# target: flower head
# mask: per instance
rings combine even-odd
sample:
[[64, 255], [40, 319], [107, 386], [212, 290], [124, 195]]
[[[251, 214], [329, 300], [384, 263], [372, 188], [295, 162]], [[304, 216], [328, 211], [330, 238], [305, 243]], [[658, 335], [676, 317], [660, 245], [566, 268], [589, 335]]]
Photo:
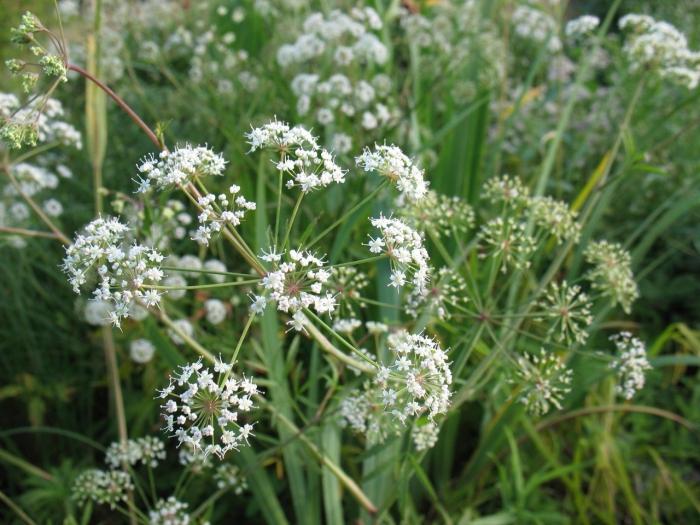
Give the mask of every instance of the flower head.
[[345, 183], [345, 172], [335, 162], [332, 154], [318, 145], [317, 138], [302, 126], [289, 127], [286, 123], [275, 120], [263, 126], [251, 130], [246, 136], [251, 147], [250, 152], [265, 148], [277, 150], [280, 155], [280, 160], [275, 162], [276, 169], [289, 177], [286, 184], [287, 188], [298, 187], [305, 194], [321, 187], [325, 187], [333, 183]]
[[518, 365], [513, 382], [522, 386], [522, 392], [519, 399], [533, 415], [541, 416], [547, 413], [553, 405], [556, 409], [561, 409], [561, 400], [570, 390], [572, 373], [556, 355], [547, 353], [542, 348], [539, 354], [527, 354], [523, 357], [518, 357], [517, 361]]
[[593, 287], [612, 299], [613, 303], [620, 304], [625, 312], [629, 313], [632, 304], [637, 298], [639, 294], [631, 267], [631, 256], [620, 244], [604, 241], [592, 242], [586, 249], [584, 255], [587, 262], [594, 266], [587, 274], [587, 278], [593, 283]]
[[171, 376], [168, 386], [159, 392], [159, 397], [165, 401], [161, 406], [162, 416], [165, 422], [165, 430], [178, 440], [178, 446], [183, 444], [193, 451], [201, 451], [205, 457], [212, 453], [222, 459], [229, 450], [236, 450], [247, 443], [254, 427], [250, 424], [240, 422], [239, 417], [249, 413], [253, 408], [253, 396], [258, 393], [257, 385], [250, 379], [244, 376], [238, 377], [231, 374], [232, 366], [219, 362], [211, 369], [203, 365], [201, 360], [181, 367], [179, 372]]
[[397, 146], [377, 145], [371, 151], [368, 147], [356, 160], [356, 164], [367, 172], [375, 172], [391, 181], [404, 196], [411, 202], [419, 201], [427, 195], [429, 183], [424, 180], [424, 172], [416, 166], [414, 162], [401, 151]]
[[645, 381], [645, 371], [652, 368], [646, 356], [646, 349], [643, 342], [628, 332], [622, 332], [609, 338], [614, 342], [618, 355], [616, 359], [611, 363], [610, 367], [615, 371], [618, 378], [618, 384], [616, 387], [616, 392], [628, 400], [632, 399], [636, 393], [644, 387]]
[[420, 293], [424, 293], [429, 280], [429, 258], [427, 250], [424, 248], [422, 236], [400, 219], [388, 218], [381, 215], [377, 218], [370, 219], [372, 225], [379, 230], [380, 236], [376, 238], [369, 237], [368, 247], [371, 253], [378, 254], [385, 253], [389, 257], [392, 268], [390, 286], [400, 288], [409, 280], [416, 290]]
[[161, 189], [173, 186], [182, 187], [193, 181], [198, 177], [219, 176], [223, 174], [226, 164], [224, 158], [207, 147], [185, 145], [176, 148], [172, 151], [163, 150], [156, 156], [151, 154], [143, 159], [137, 167], [140, 178], [139, 192], [146, 192], [154, 184]]
[[98, 281], [93, 293], [95, 299], [112, 303], [115, 309], [110, 312], [110, 320], [119, 327], [120, 320], [130, 315], [130, 307], [133, 302], [141, 302], [150, 307], [158, 304], [160, 300], [158, 292], [149, 286], [160, 282], [164, 274], [160, 267], [163, 257], [158, 251], [136, 243], [127, 245], [128, 227], [113, 218], [98, 218], [87, 225], [84, 230], [67, 249], [62, 267], [77, 294], [89, 282]]
[[568, 285], [565, 280], [561, 283], [552, 282], [546, 292], [544, 298], [537, 304], [540, 309], [539, 318], [543, 321], [548, 321], [552, 323], [547, 333], [554, 334], [558, 341], [585, 343], [588, 336], [587, 329], [592, 322], [593, 318], [591, 314], [591, 304], [587, 296], [578, 285]]
[[127, 501], [128, 492], [133, 489], [133, 484], [131, 478], [128, 473], [120, 470], [113, 470], [107, 471], [96, 469], [91, 469], [81, 473], [76, 479], [72, 488], [72, 494], [74, 499], [80, 504], [84, 504], [88, 501], [93, 501], [99, 504], [108, 505], [112, 508]]

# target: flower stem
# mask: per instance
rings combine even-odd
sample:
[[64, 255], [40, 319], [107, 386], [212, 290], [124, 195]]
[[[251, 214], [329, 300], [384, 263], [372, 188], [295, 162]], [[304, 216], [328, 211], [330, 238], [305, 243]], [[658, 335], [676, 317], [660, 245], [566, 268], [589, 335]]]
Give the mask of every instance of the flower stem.
[[151, 142], [159, 149], [163, 149], [164, 146], [153, 131], [125, 101], [110, 88], [92, 75], [82, 68], [74, 64], [68, 64], [67, 69], [74, 71], [94, 83], [115, 101], [124, 112], [128, 114], [131, 119], [135, 122], [148, 137]]

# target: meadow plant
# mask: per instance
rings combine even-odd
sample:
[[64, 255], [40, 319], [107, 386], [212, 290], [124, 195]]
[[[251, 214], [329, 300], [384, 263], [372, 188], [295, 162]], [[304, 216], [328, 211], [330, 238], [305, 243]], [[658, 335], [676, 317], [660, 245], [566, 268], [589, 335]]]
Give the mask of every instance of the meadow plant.
[[[0, 234], [15, 249], [48, 238], [65, 245], [61, 269], [75, 294], [89, 293], [75, 303], [86, 332], [101, 333], [110, 397], [119, 440], [108, 446], [100, 469], [82, 459], [71, 480], [70, 516], [154, 524], [224, 523], [232, 516], [252, 522], [343, 523], [481, 522], [526, 523], [547, 521], [527, 512], [526, 493], [557, 479], [578, 496], [546, 500], [557, 516], [585, 515], [578, 470], [599, 468], [585, 462], [573, 469], [561, 465], [559, 445], [549, 450], [548, 429], [567, 419], [600, 414], [608, 427], [629, 411], [679, 421], [665, 410], [635, 404], [654, 360], [632, 315], [640, 293], [637, 271], [643, 252], [604, 221], [619, 181], [640, 166], [630, 125], [647, 86], [664, 80], [692, 91], [700, 78], [700, 61], [679, 29], [646, 15], [627, 14], [618, 22], [625, 39], [609, 32], [618, 1], [604, 18], [587, 14], [566, 22], [557, 2], [506, 2], [508, 9], [497, 13], [480, 1], [319, 8], [303, 1], [187, 2], [107, 2], [86, 6], [68, 0], [57, 3], [58, 30], [52, 31], [30, 12], [23, 15], [11, 39], [37, 63], [14, 57], [6, 63], [30, 98], [0, 93], [2, 170], [8, 182], [0, 194]], [[92, 167], [96, 209], [93, 217], [66, 212], [58, 185], [84, 176], [79, 163], [66, 160], [85, 140]], [[66, 111], [57, 98], [83, 80], [89, 85], [87, 137], [70, 123], [79, 102]], [[623, 85], [634, 92], [614, 117], [586, 111]], [[547, 461], [523, 481], [519, 450], [529, 439]], [[506, 467], [516, 472], [518, 504], [483, 490], [486, 479], [508, 485]], [[119, 122], [106, 142], [107, 109], [92, 106], [92, 89], [116, 103]], [[81, 11], [102, 41], [73, 42], [68, 26], [79, 27]], [[118, 146], [132, 172], [103, 179]], [[268, 43], [246, 31], [246, 25], [275, 28]], [[607, 77], [611, 87], [595, 86], [591, 70]], [[590, 134], [590, 149], [565, 153]], [[527, 134], [531, 125], [541, 131], [533, 147]], [[167, 122], [184, 101], [187, 111]], [[594, 172], [582, 178], [582, 165]]]

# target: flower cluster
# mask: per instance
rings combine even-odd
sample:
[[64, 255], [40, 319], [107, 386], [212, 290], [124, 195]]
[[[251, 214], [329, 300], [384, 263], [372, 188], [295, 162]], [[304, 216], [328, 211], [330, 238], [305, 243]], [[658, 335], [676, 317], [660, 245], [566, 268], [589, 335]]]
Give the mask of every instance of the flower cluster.
[[[450, 388], [452, 377], [446, 353], [435, 340], [420, 334], [409, 334], [406, 330], [389, 335], [387, 342], [393, 361], [387, 366], [381, 366], [372, 383], [366, 383], [362, 391], [355, 391], [341, 401], [340, 412], [343, 419], [355, 432], [366, 434], [371, 443], [382, 442], [390, 432], [400, 432], [406, 425], [409, 419], [422, 416], [432, 422], [437, 416], [447, 412], [451, 395]], [[426, 445], [427, 441], [423, 439], [422, 446]]]
[[392, 268], [389, 286], [400, 288], [409, 280], [419, 294], [425, 293], [426, 287], [429, 281], [429, 258], [428, 253], [423, 244], [423, 240], [420, 234], [399, 219], [387, 218], [380, 214], [380, 217], [371, 219], [371, 224], [380, 231], [380, 236], [375, 238], [370, 237], [368, 245], [370, 252], [376, 254], [385, 254], [389, 257]]
[[421, 231], [430, 231], [432, 235], [443, 236], [450, 236], [453, 231], [463, 233], [474, 226], [475, 216], [472, 207], [459, 197], [440, 194], [430, 189], [422, 199], [412, 202], [405, 202], [403, 193], [397, 200], [396, 207], [400, 216], [406, 221], [409, 226]]
[[522, 389], [519, 399], [532, 414], [539, 416], [545, 415], [553, 405], [556, 409], [561, 409], [561, 400], [571, 390], [570, 386], [572, 373], [556, 355], [547, 353], [543, 348], [539, 354], [526, 354], [517, 358], [517, 368], [515, 372], [515, 377], [512, 382], [518, 384]]
[[16, 96], [12, 94], [0, 93], [0, 139], [10, 147], [16, 149], [26, 145], [34, 146], [39, 142], [59, 142], [64, 145], [82, 149], [82, 135], [75, 127], [64, 120], [65, 113], [61, 102], [52, 98], [34, 99], [26, 105], [22, 106]]
[[513, 12], [511, 23], [512, 22], [515, 34], [519, 37], [525, 40], [530, 40], [540, 45], [544, 45], [549, 52], [556, 53], [562, 49], [562, 44], [558, 36], [558, 25], [556, 21], [553, 17], [541, 10], [525, 5], [518, 5]]
[[588, 336], [587, 328], [592, 324], [591, 303], [588, 297], [578, 285], [570, 285], [564, 280], [561, 284], [553, 281], [546, 291], [543, 299], [537, 303], [539, 308], [538, 318], [542, 321], [548, 321], [552, 323], [548, 333], [555, 334], [558, 341], [575, 342], [584, 344]]
[[128, 492], [134, 488], [130, 475], [124, 471], [118, 470], [114, 470], [106, 471], [98, 469], [91, 469], [81, 473], [76, 479], [72, 488], [72, 494], [74, 499], [81, 505], [89, 501], [93, 501], [99, 504], [109, 505], [112, 509], [123, 503], [127, 503], [127, 498]]
[[598, 17], [590, 15], [584, 15], [568, 21], [565, 27], [565, 33], [568, 38], [573, 39], [578, 39], [589, 35], [600, 25], [600, 20]]
[[222, 463], [217, 466], [214, 476], [218, 489], [230, 489], [234, 494], [239, 495], [248, 489], [247, 480], [239, 467], [230, 463]]
[[[38, 60], [29, 62], [18, 59], [8, 59], [6, 64], [11, 74], [20, 78], [22, 86], [25, 92], [30, 92], [36, 85], [41, 74], [55, 78], [57, 82], [67, 82], [67, 65], [63, 55], [64, 51], [57, 44], [57, 40], [35, 15], [27, 11], [22, 16], [19, 26], [11, 29], [11, 42], [28, 49]], [[48, 49], [41, 44], [37, 37], [41, 33], [47, 34], [56, 49], [60, 54], [51, 53]]]
[[289, 127], [286, 123], [275, 120], [263, 126], [251, 130], [246, 135], [252, 151], [264, 148], [276, 149], [280, 155], [280, 160], [275, 163], [276, 168], [281, 174], [285, 174], [290, 177], [286, 184], [287, 188], [299, 187], [303, 193], [308, 193], [318, 188], [327, 186], [333, 183], [345, 183], [345, 173], [335, 162], [331, 153], [319, 146], [316, 137], [302, 126]]
[[529, 200], [529, 188], [523, 184], [519, 177], [512, 177], [508, 175], [490, 178], [486, 183], [484, 187], [484, 195], [493, 203], [501, 203], [507, 206], [518, 207], [526, 204]]
[[419, 201], [427, 195], [429, 183], [425, 181], [423, 170], [417, 167], [413, 161], [403, 153], [399, 147], [392, 145], [375, 145], [374, 150], [365, 149], [362, 154], [356, 158], [356, 164], [366, 172], [375, 172], [391, 181], [404, 196], [411, 202]]
[[161, 499], [157, 501], [154, 508], [148, 513], [149, 525], [189, 525], [192, 523], [190, 515], [187, 512], [188, 504], [180, 501], [171, 495], [168, 499]]
[[207, 147], [203, 146], [193, 147], [189, 145], [176, 147], [173, 151], [163, 150], [156, 156], [151, 154], [144, 158], [137, 167], [139, 174], [139, 185], [138, 192], [147, 192], [153, 184], [162, 190], [171, 186], [182, 187], [194, 181], [197, 177], [214, 176], [219, 176], [223, 174], [226, 164], [224, 158]]
[[485, 244], [488, 255], [499, 260], [501, 271], [505, 273], [508, 267], [513, 267], [517, 269], [524, 269], [530, 266], [530, 254], [535, 250], [535, 240], [527, 233], [525, 224], [517, 221], [511, 217], [507, 217], [504, 221], [503, 217], [496, 217], [483, 225], [478, 235], [480, 240]]
[[388, 54], [386, 48], [381, 42], [371, 31], [379, 31], [382, 27], [382, 21], [374, 9], [366, 7], [364, 8], [355, 8], [346, 13], [339, 10], [333, 10], [326, 16], [319, 12], [311, 14], [305, 21], [302, 27], [303, 34], [292, 44], [288, 44], [281, 46], [277, 53], [277, 59], [279, 64], [285, 67], [295, 63], [302, 63], [321, 56], [328, 49], [334, 49], [334, 60], [338, 65], [343, 66], [355, 61], [360, 62], [370, 62], [381, 64], [387, 60]]
[[415, 318], [422, 311], [428, 311], [433, 312], [441, 319], [449, 319], [451, 314], [451, 306], [457, 304], [463, 303], [467, 301], [465, 294], [467, 287], [466, 282], [462, 276], [456, 271], [447, 267], [443, 267], [438, 270], [437, 275], [423, 292], [420, 292], [416, 289], [411, 290], [407, 298], [406, 310], [408, 314]]
[[532, 197], [528, 202], [529, 211], [534, 222], [549, 233], [560, 243], [564, 241], [570, 241], [577, 242], [580, 236], [581, 227], [576, 219], [577, 213], [569, 208], [567, 204], [547, 196], [543, 197]]
[[[421, 57], [421, 76], [427, 80], [432, 89], [440, 89], [438, 79], [445, 77], [445, 71], [453, 75], [450, 87], [452, 98], [459, 102], [464, 103], [477, 92], [478, 88], [496, 86], [503, 80], [507, 61], [505, 49], [497, 27], [488, 17], [484, 16], [480, 3], [476, 0], [446, 0], [431, 5], [429, 9], [413, 10], [402, 5], [400, 13], [400, 22], [407, 44], [423, 54], [425, 58]], [[480, 63], [476, 69], [468, 64]], [[435, 109], [445, 111], [445, 107], [437, 106]]]
[[160, 267], [163, 257], [158, 251], [136, 243], [129, 245], [125, 242], [130, 229], [115, 218], [98, 218], [87, 225], [84, 230], [67, 249], [62, 268], [68, 274], [69, 282], [77, 294], [90, 279], [99, 281], [93, 293], [94, 299], [111, 302], [115, 308], [109, 315], [113, 324], [119, 326], [121, 319], [129, 316], [131, 307], [134, 302], [142, 302], [149, 307], [157, 305], [161, 299], [156, 289], [146, 287], [159, 283], [164, 275]]
[[618, 378], [618, 384], [616, 387], [616, 392], [628, 400], [632, 399], [636, 393], [644, 387], [645, 381], [645, 371], [652, 368], [647, 358], [645, 346], [643, 342], [628, 332], [622, 332], [609, 338], [614, 342], [618, 355], [610, 366], [615, 371]]
[[262, 255], [261, 259], [269, 263], [272, 267], [261, 280], [260, 284], [263, 290], [263, 294], [253, 296], [253, 304], [251, 308], [254, 312], [260, 313], [264, 308], [268, 299], [274, 302], [279, 311], [294, 314], [294, 320], [291, 325], [296, 330], [302, 330], [304, 318], [301, 309], [310, 308], [321, 314], [332, 314], [336, 308], [336, 301], [333, 293], [324, 290], [327, 286], [331, 274], [330, 270], [324, 268], [324, 261], [310, 252], [298, 250], [291, 250], [279, 254], [272, 251]]
[[256, 203], [249, 201], [239, 193], [240, 187], [234, 184], [229, 189], [230, 196], [224, 193], [218, 195], [210, 194], [202, 196], [198, 199], [198, 207], [200, 211], [198, 217], [199, 225], [192, 239], [203, 245], [208, 245], [213, 235], [220, 232], [228, 225], [235, 227], [239, 225], [248, 211], [256, 210]]
[[689, 49], [686, 37], [672, 25], [663, 21], [658, 21], [647, 15], [629, 14], [622, 17], [619, 22], [619, 27], [628, 34], [624, 48], [633, 70], [651, 70], [657, 72], [659, 76], [692, 90], [700, 84], [700, 53]]
[[631, 256], [620, 244], [604, 241], [590, 243], [584, 253], [587, 262], [595, 266], [587, 274], [587, 278], [593, 283], [593, 287], [612, 299], [613, 303], [620, 304], [625, 312], [629, 313], [632, 304], [637, 298], [639, 294], [631, 267]]
[[131, 342], [129, 348], [129, 353], [130, 357], [135, 363], [144, 364], [152, 360], [155, 351], [155, 347], [149, 340], [141, 338], [142, 339], [137, 339]]
[[159, 392], [159, 397], [165, 400], [161, 406], [162, 413], [165, 423], [165, 430], [178, 440], [178, 446], [184, 444], [190, 449], [207, 456], [213, 453], [222, 459], [230, 450], [237, 450], [243, 445], [248, 443], [248, 439], [252, 434], [253, 427], [250, 423], [239, 424], [239, 416], [249, 413], [253, 408], [253, 398], [258, 392], [257, 385], [250, 379], [244, 376], [239, 378], [232, 374], [232, 365], [218, 361], [212, 369], [203, 365], [201, 360], [180, 367], [180, 371], [170, 378], [169, 385]]
[[363, 307], [366, 305], [362, 300], [362, 291], [369, 285], [369, 279], [365, 273], [352, 266], [336, 266], [331, 269], [331, 276], [327, 284], [328, 289], [334, 292], [338, 300], [340, 315], [355, 315], [355, 306]]
[[136, 439], [130, 439], [125, 442], [114, 442], [108, 447], [105, 458], [105, 462], [113, 469], [117, 469], [124, 465], [134, 466], [141, 463], [153, 469], [158, 466], [159, 461], [164, 460], [166, 456], [164, 444], [160, 439], [151, 436], [147, 436]]

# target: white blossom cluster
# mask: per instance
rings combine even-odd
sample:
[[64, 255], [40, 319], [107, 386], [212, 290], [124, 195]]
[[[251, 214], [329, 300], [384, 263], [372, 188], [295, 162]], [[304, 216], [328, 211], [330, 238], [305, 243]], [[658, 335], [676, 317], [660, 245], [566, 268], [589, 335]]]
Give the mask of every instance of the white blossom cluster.
[[91, 469], [83, 472], [77, 477], [72, 487], [72, 496], [81, 506], [89, 501], [93, 501], [99, 504], [108, 505], [113, 509], [119, 505], [127, 502], [128, 492], [134, 488], [130, 475], [126, 472], [119, 470], [111, 470], [107, 471], [98, 469]]
[[59, 100], [51, 98], [45, 99], [37, 98], [24, 105], [19, 100], [13, 93], [0, 93], [0, 125], [2, 137], [9, 142], [14, 143], [14, 147], [19, 147], [18, 142], [12, 138], [14, 133], [22, 133], [27, 134], [21, 142], [33, 145], [39, 143], [58, 142], [65, 146], [70, 146], [82, 149], [82, 135], [75, 127], [64, 120], [65, 114], [62, 104]]
[[439, 429], [438, 425], [433, 421], [428, 421], [421, 425], [414, 425], [412, 432], [412, 437], [416, 451], [420, 452], [423, 451], [428, 450], [434, 447], [438, 441]]
[[541, 349], [539, 353], [527, 354], [517, 357], [517, 367], [515, 371], [515, 378], [511, 381], [521, 388], [519, 399], [526, 407], [528, 411], [537, 416], [542, 416], [549, 412], [551, 408], [561, 409], [561, 402], [564, 396], [571, 390], [570, 386], [572, 373], [558, 357]]
[[616, 392], [628, 400], [632, 399], [636, 393], [644, 387], [645, 381], [645, 371], [652, 368], [647, 358], [645, 346], [643, 342], [628, 332], [622, 332], [614, 335], [610, 338], [614, 343], [616, 347], [618, 355], [610, 366], [615, 372], [618, 378], [618, 383], [616, 387]]
[[[291, 82], [291, 88], [297, 99], [297, 113], [303, 117], [309, 115], [321, 126], [341, 127], [343, 122], [356, 122], [365, 130], [370, 131], [387, 125], [396, 120], [397, 114], [392, 101], [392, 80], [385, 74], [375, 71], [388, 60], [389, 52], [377, 33], [384, 27], [381, 18], [371, 7], [357, 7], [345, 12], [335, 9], [325, 15], [319, 12], [313, 13], [302, 24], [300, 35], [294, 43], [281, 45], [277, 53], [278, 63], [285, 69], [297, 72]], [[334, 151], [341, 154], [349, 152], [353, 138], [341, 132], [335, 132], [331, 140]], [[331, 74], [325, 74], [317, 64], [330, 62], [334, 64]]]
[[129, 228], [114, 218], [98, 218], [87, 225], [84, 230], [67, 249], [62, 267], [75, 292], [79, 294], [82, 287], [97, 280], [93, 295], [94, 299], [111, 303], [115, 308], [108, 314], [112, 323], [119, 327], [121, 319], [130, 316], [133, 302], [142, 302], [148, 307], [159, 304], [160, 296], [157, 290], [147, 286], [159, 284], [164, 275], [159, 265], [164, 258], [158, 251], [136, 243], [127, 244]]
[[108, 447], [105, 458], [105, 462], [113, 469], [117, 469], [123, 466], [135, 466], [140, 463], [151, 468], [156, 468], [160, 461], [164, 460], [166, 456], [165, 448], [163, 442], [159, 439], [152, 436], [147, 436], [136, 439], [130, 439], [125, 442], [114, 442]]
[[228, 312], [225, 303], [218, 299], [212, 298], [206, 300], [204, 304], [205, 314], [206, 320], [213, 325], [219, 325], [225, 320]]
[[235, 227], [239, 225], [248, 211], [254, 211], [257, 203], [249, 201], [242, 195], [238, 195], [240, 191], [240, 186], [234, 184], [229, 187], [230, 196], [224, 193], [216, 195], [208, 194], [201, 196], [198, 200], [198, 205], [200, 212], [198, 216], [199, 225], [192, 238], [202, 245], [208, 245], [213, 235], [218, 233], [228, 226]]
[[373, 150], [366, 148], [361, 155], [356, 158], [356, 165], [366, 172], [375, 172], [391, 181], [408, 201], [415, 202], [427, 197], [429, 184], [424, 177], [424, 171], [419, 167], [395, 145], [375, 145]]
[[333, 314], [337, 306], [335, 296], [328, 289], [328, 284], [331, 274], [329, 269], [324, 268], [325, 263], [322, 259], [307, 251], [297, 250], [290, 250], [279, 254], [270, 249], [270, 253], [264, 253], [260, 258], [272, 266], [259, 283], [263, 293], [253, 296], [252, 312], [261, 313], [264, 309], [268, 300], [274, 302], [278, 311], [294, 314], [290, 326], [298, 331], [302, 330], [305, 318], [302, 312], [304, 308], [312, 309], [319, 314]]
[[651, 70], [657, 72], [660, 77], [693, 90], [700, 84], [700, 52], [690, 50], [685, 36], [672, 25], [667, 22], [657, 20], [647, 15], [629, 14], [622, 17], [619, 22], [619, 27], [627, 33], [624, 49], [633, 70]]
[[191, 516], [187, 512], [188, 504], [180, 501], [173, 496], [171, 496], [166, 499], [159, 499], [156, 503], [153, 509], [149, 511], [148, 518], [148, 525], [192, 525]]
[[178, 440], [178, 446], [183, 445], [196, 452], [200, 452], [205, 456], [213, 454], [222, 459], [230, 450], [237, 450], [248, 442], [248, 438], [252, 435], [253, 425], [249, 423], [242, 423], [239, 418], [253, 410], [253, 398], [258, 392], [258, 386], [249, 378], [232, 375], [232, 365], [217, 361], [213, 368], [205, 367], [200, 360], [183, 366], [171, 377], [168, 386], [159, 391], [159, 397], [164, 400], [161, 409], [166, 431]]
[[399, 288], [403, 287], [409, 281], [417, 292], [424, 294], [430, 278], [429, 255], [423, 244], [422, 236], [399, 219], [388, 218], [381, 215], [377, 218], [370, 219], [371, 224], [379, 230], [380, 235], [376, 238], [370, 237], [367, 245], [372, 254], [385, 254], [389, 257], [391, 265], [391, 274], [389, 286]]
[[[19, 186], [19, 190], [12, 184], [5, 185], [0, 194], [0, 226], [22, 227], [29, 226], [32, 219], [33, 213], [22, 195], [32, 198], [49, 218], [59, 218], [64, 212], [63, 204], [56, 198], [47, 195], [57, 188], [61, 180], [72, 176], [70, 170], [61, 165], [57, 166], [54, 172], [46, 167], [22, 162], [9, 166], [10, 171]], [[18, 248], [23, 248], [26, 244], [25, 239], [19, 236], [14, 236], [11, 240], [11, 245]]]
[[590, 35], [600, 25], [600, 20], [598, 17], [590, 15], [583, 15], [567, 22], [565, 29], [565, 35], [571, 39], [578, 39]]
[[631, 267], [631, 255], [619, 244], [606, 241], [597, 241], [588, 245], [584, 253], [586, 261], [595, 266], [585, 275], [592, 282], [593, 288], [612, 299], [613, 303], [620, 304], [625, 312], [629, 313], [632, 303], [640, 296]]
[[155, 352], [155, 347], [152, 342], [147, 339], [139, 338], [141, 339], [136, 339], [131, 342], [129, 348], [129, 353], [130, 357], [135, 363], [142, 364], [148, 363], [152, 359]]
[[[409, 419], [421, 416], [431, 421], [448, 410], [451, 395], [450, 388], [452, 377], [446, 353], [435, 340], [420, 334], [410, 334], [404, 330], [390, 335], [387, 340], [387, 345], [391, 353], [392, 361], [389, 366], [381, 366], [372, 383], [366, 383], [361, 391], [355, 391], [340, 402], [340, 414], [344, 421], [353, 431], [365, 434], [371, 443], [382, 442], [391, 432], [399, 432], [406, 426]], [[434, 440], [421, 436], [416, 439], [416, 446], [425, 447]]]
[[321, 12], [312, 13], [302, 24], [302, 33], [294, 43], [281, 46], [277, 53], [277, 61], [281, 66], [286, 67], [296, 63], [302, 63], [319, 57], [328, 50], [333, 50], [335, 63], [340, 66], [346, 66], [353, 62], [383, 64], [388, 58], [388, 52], [385, 46], [372, 31], [380, 31], [383, 26], [381, 19], [375, 10], [369, 7], [351, 9], [348, 13], [338, 10], [331, 10], [326, 17]]
[[[457, 102], [465, 102], [475, 95], [479, 86], [498, 86], [504, 77], [507, 60], [504, 46], [497, 27], [482, 14], [482, 7], [477, 0], [446, 0], [431, 5], [430, 9], [412, 10], [402, 5], [400, 13], [400, 24], [405, 36], [406, 44], [424, 54], [420, 59], [421, 69], [421, 76], [429, 82], [444, 79], [446, 74], [453, 74], [451, 94]], [[479, 62], [479, 68], [470, 68], [475, 62]]]
[[335, 162], [332, 154], [319, 146], [316, 137], [302, 126], [291, 127], [285, 123], [274, 120], [265, 125], [251, 130], [246, 135], [252, 151], [265, 148], [275, 149], [280, 153], [280, 160], [275, 162], [276, 170], [290, 177], [286, 184], [287, 188], [298, 187], [305, 194], [321, 187], [325, 187], [333, 183], [345, 183], [345, 172]]
[[226, 164], [224, 158], [207, 147], [185, 145], [176, 148], [172, 151], [163, 150], [156, 156], [151, 154], [144, 158], [137, 167], [139, 174], [139, 185], [138, 192], [142, 193], [148, 191], [153, 184], [162, 190], [171, 186], [182, 187], [194, 181], [197, 177], [218, 176], [223, 174]]
[[544, 45], [549, 52], [556, 53], [562, 49], [562, 44], [558, 34], [558, 23], [552, 16], [542, 10], [525, 5], [518, 5], [513, 12], [511, 21], [516, 35], [525, 40], [530, 40], [539, 45]]

